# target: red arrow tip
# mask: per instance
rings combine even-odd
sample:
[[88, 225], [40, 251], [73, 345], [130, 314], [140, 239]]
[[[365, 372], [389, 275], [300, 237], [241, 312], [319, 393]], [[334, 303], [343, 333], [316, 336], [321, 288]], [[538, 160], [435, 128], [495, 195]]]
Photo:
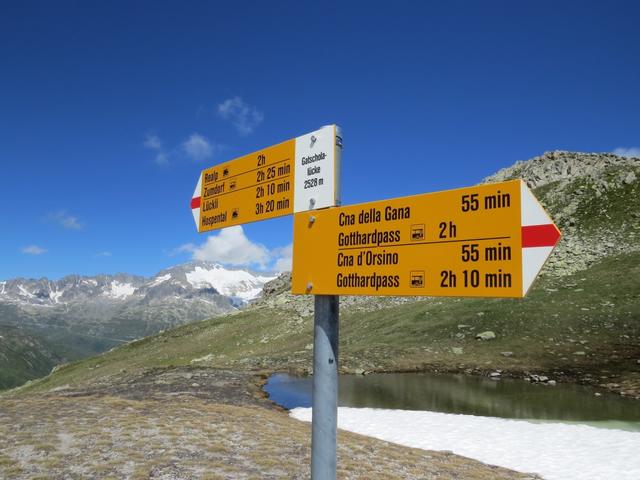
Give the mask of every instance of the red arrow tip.
[[561, 236], [561, 233], [557, 227], [553, 224], [546, 224], [542, 225], [522, 226], [522, 248], [537, 247], [554, 247], [558, 242]]
[[191, 209], [201, 208], [200, 207], [201, 201], [201, 197], [195, 197], [191, 199], [191, 204], [190, 202]]

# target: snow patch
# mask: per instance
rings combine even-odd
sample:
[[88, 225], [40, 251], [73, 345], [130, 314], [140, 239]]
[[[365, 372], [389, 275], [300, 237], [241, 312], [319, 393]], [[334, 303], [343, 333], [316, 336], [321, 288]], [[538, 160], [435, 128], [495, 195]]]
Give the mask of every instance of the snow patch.
[[18, 288], [23, 295], [28, 297], [29, 298], [35, 298], [35, 295], [27, 291], [22, 285], [18, 285]]
[[[340, 407], [338, 411], [338, 428], [411, 447], [429, 450], [446, 450], [490, 464], [524, 472], [541, 474], [546, 480], [599, 480], [604, 479], [637, 480], [640, 476], [640, 432], [596, 428], [586, 425], [551, 423], [532, 423], [527, 421], [434, 412]], [[291, 411], [291, 416], [299, 420], [311, 422], [312, 408], [296, 408]]]
[[213, 360], [214, 359], [214, 355], [213, 354], [209, 354], [207, 355], [202, 357], [196, 358], [190, 361], [191, 364], [203, 362], [208, 362]]
[[257, 297], [261, 293], [263, 284], [277, 277], [255, 276], [246, 271], [240, 270], [228, 270], [219, 265], [216, 265], [210, 269], [203, 268], [197, 265], [193, 271], [185, 274], [188, 282], [195, 288], [213, 288], [223, 295], [228, 296], [236, 297], [244, 301], [247, 301]]
[[135, 288], [132, 284], [128, 283], [121, 283], [116, 280], [112, 281], [110, 286], [110, 290], [106, 291], [105, 294], [110, 297], [119, 299], [128, 297], [134, 294]]
[[50, 299], [55, 303], [60, 303], [59, 298], [63, 295], [64, 291], [64, 288], [63, 290], [57, 291], [51, 291], [49, 295]]
[[1, 286], [0, 294], [5, 294], [5, 288], [6, 282], [4, 281], [2, 282], [0, 282], [0, 288]]
[[[262, 285], [259, 287], [255, 288], [245, 291], [240, 291], [236, 292], [234, 296], [240, 299], [245, 302], [249, 302], [248, 301], [258, 297], [262, 291]], [[266, 283], [265, 281], [263, 284]]]
[[149, 287], [153, 287], [158, 285], [170, 279], [171, 279], [171, 274], [166, 274], [156, 278], [148, 284]]

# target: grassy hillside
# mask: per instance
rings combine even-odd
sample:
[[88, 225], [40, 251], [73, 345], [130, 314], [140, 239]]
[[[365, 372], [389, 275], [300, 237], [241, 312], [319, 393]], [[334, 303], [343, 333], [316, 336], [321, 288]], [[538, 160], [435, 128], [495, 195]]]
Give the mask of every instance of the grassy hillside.
[[[554, 152], [500, 171], [498, 180], [520, 176], [540, 186], [533, 191], [563, 231], [563, 237], [525, 300], [424, 298], [418, 299], [342, 297], [341, 302], [340, 360], [343, 372], [433, 369], [486, 373], [497, 368], [518, 375], [528, 372], [549, 374], [558, 380], [571, 380], [606, 386], [612, 390], [640, 397], [640, 331], [640, 162], [610, 155], [588, 155]], [[67, 365], [53, 375], [26, 387], [24, 391], [45, 390], [62, 386], [116, 381], [149, 369], [183, 366], [227, 368], [255, 371], [291, 370], [309, 372], [312, 350], [312, 297], [291, 297], [284, 283], [271, 289], [261, 304], [231, 315], [184, 326], [128, 344], [97, 357]], [[487, 330], [495, 333], [495, 340], [476, 340], [476, 335]], [[569, 173], [567, 165], [581, 169], [578, 175]]]
[[21, 384], [28, 380], [44, 376], [50, 372], [53, 367], [63, 361], [63, 357], [56, 351], [55, 347], [35, 334], [15, 327], [4, 326], [0, 327], [0, 366], [10, 365], [12, 368], [0, 368], [0, 389], [10, 388]]
[[[342, 371], [352, 372], [358, 369], [376, 371], [431, 369], [480, 373], [500, 369], [515, 373], [547, 373], [560, 380], [567, 379], [603, 385], [632, 394], [640, 394], [640, 379], [637, 362], [640, 357], [640, 301], [640, 252], [610, 257], [577, 274], [563, 277], [542, 277], [528, 297], [522, 300], [500, 299], [429, 299], [368, 312], [346, 309], [341, 313], [340, 360]], [[56, 387], [116, 382], [129, 375], [149, 369], [183, 366], [200, 366], [258, 371], [290, 370], [307, 372], [311, 365], [312, 317], [301, 317], [294, 310], [261, 306], [236, 314], [184, 326], [128, 344], [105, 354], [62, 367], [52, 375], [26, 387], [22, 391], [45, 391]], [[476, 340], [476, 334], [492, 330], [497, 338], [488, 341]]]
[[[97, 338], [92, 335], [85, 334], [80, 331], [75, 332], [63, 326], [35, 324], [19, 327], [14, 325], [0, 324], [0, 390], [17, 386], [27, 381], [44, 376], [50, 372], [52, 368], [64, 362], [92, 356], [109, 349], [121, 343], [108, 338]], [[5, 310], [0, 307], [0, 318], [5, 319], [2, 315]]]

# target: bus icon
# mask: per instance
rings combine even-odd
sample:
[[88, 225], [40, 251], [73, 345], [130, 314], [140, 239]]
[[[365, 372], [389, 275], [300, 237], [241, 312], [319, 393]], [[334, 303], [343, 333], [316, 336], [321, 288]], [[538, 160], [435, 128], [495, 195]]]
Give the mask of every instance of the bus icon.
[[424, 287], [424, 271], [411, 271], [410, 274], [410, 284], [411, 288], [420, 288]]
[[424, 240], [425, 236], [425, 225], [423, 224], [416, 224], [411, 226], [411, 236], [410, 234], [411, 241], [420, 241]]

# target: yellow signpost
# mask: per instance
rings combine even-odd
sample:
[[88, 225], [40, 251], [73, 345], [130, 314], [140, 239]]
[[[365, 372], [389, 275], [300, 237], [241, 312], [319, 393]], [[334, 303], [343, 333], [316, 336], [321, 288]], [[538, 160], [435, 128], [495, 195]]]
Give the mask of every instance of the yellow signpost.
[[[526, 248], [541, 248], [550, 250], [559, 238], [559, 233], [523, 182], [517, 180], [506, 182], [393, 199], [357, 205], [296, 214], [294, 220], [293, 265], [292, 294], [340, 295], [457, 296], [492, 297], [523, 297], [532, 280], [530, 270], [538, 268], [537, 256], [531, 262], [529, 252], [523, 253]], [[538, 223], [528, 225], [528, 218]]]
[[198, 231], [202, 232], [290, 214], [310, 209], [334, 206], [339, 202], [338, 180], [341, 142], [338, 126], [331, 125], [310, 133], [217, 165], [202, 171], [191, 201], [191, 206]]
[[293, 209], [293, 162], [295, 147], [294, 139], [279, 144], [216, 166], [202, 172], [202, 179], [200, 203], [201, 212], [200, 219], [200, 232], [292, 213]]

